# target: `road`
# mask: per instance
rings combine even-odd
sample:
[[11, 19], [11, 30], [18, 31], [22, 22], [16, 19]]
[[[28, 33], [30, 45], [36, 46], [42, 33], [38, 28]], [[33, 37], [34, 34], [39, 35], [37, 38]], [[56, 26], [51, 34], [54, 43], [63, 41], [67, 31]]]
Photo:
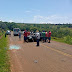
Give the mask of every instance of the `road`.
[[32, 42], [26, 43], [23, 42], [23, 35], [20, 41], [18, 37], [19, 36], [13, 36], [13, 33], [10, 38], [9, 36], [9, 43], [10, 47], [12, 45], [16, 45], [20, 47], [20, 49], [17, 49], [9, 50], [10, 54], [11, 72], [72, 72], [72, 45], [70, 45], [66, 44], [53, 41], [50, 42], [52, 43], [46, 43], [48, 42], [44, 43], [40, 42], [40, 46], [38, 47], [36, 47], [36, 42]]

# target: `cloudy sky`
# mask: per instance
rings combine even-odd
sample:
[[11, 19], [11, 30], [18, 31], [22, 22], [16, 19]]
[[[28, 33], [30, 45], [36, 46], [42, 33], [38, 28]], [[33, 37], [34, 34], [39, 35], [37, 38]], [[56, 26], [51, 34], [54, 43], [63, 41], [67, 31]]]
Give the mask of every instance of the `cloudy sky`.
[[72, 23], [72, 0], [0, 0], [0, 20], [4, 21], [13, 22], [11, 21], [15, 22], [19, 22], [24, 23], [22, 22], [27, 23]]

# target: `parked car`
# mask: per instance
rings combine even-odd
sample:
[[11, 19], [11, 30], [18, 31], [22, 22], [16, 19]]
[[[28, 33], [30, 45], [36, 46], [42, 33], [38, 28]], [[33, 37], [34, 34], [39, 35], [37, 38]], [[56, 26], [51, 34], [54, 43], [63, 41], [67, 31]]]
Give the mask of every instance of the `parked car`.
[[11, 35], [11, 31], [9, 30], [7, 30], [6, 33], [6, 35]]
[[33, 33], [32, 37], [35, 42], [36, 40], [36, 33]]
[[13, 34], [14, 36], [19, 34], [20, 29], [18, 28], [14, 28], [13, 30]]
[[30, 36], [27, 36], [27, 42], [33, 42], [34, 41], [32, 35], [28, 35]]

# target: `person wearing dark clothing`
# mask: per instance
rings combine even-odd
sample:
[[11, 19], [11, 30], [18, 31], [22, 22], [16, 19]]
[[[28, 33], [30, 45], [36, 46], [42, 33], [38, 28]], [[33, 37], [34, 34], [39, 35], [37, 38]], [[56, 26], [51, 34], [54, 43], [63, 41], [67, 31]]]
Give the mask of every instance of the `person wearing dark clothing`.
[[5, 32], [5, 36], [6, 38], [6, 34]]
[[24, 36], [24, 42], [26, 42], [27, 38], [27, 31], [25, 29]]
[[42, 38], [44, 44], [45, 41], [45, 31], [42, 32]]
[[47, 43], [50, 43], [51, 39], [51, 31], [49, 31], [48, 36], [49, 42]]
[[48, 37], [48, 34], [45, 30], [45, 43]]
[[21, 32], [20, 30], [18, 36], [19, 34], [19, 40], [21, 40]]

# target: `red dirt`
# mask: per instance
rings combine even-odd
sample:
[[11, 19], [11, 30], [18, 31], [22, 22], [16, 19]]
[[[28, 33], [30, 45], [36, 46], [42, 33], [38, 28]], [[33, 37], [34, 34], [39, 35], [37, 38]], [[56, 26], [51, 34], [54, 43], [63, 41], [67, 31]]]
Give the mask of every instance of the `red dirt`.
[[[18, 50], [8, 50], [10, 51], [11, 67], [11, 72], [72, 72], [72, 45], [70, 45], [66, 44], [53, 41], [50, 42], [52, 43], [44, 43], [40, 42], [40, 46], [38, 47], [36, 47], [36, 42], [32, 42], [26, 43], [23, 42], [23, 36], [20, 42], [18, 36], [13, 36], [13, 34], [10, 38], [9, 36], [10, 40], [10, 45], [18, 45], [22, 48]], [[38, 62], [36, 63], [33, 61], [37, 60]]]

